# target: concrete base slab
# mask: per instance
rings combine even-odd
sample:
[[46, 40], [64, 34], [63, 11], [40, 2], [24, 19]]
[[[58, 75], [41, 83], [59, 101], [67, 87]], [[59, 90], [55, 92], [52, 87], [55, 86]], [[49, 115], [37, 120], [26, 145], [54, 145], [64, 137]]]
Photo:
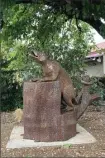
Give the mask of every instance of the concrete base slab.
[[76, 144], [83, 144], [92, 143], [96, 142], [96, 139], [88, 132], [82, 127], [78, 124], [77, 125], [77, 132], [78, 132], [76, 136], [69, 139], [70, 140], [65, 141], [49, 142], [35, 142], [35, 140], [33, 140], [23, 139], [22, 133], [23, 134], [24, 134], [24, 130], [23, 126], [15, 126], [12, 131], [10, 138], [10, 139], [7, 144], [6, 148], [9, 149], [19, 148], [34, 147], [52, 146], [62, 146]]

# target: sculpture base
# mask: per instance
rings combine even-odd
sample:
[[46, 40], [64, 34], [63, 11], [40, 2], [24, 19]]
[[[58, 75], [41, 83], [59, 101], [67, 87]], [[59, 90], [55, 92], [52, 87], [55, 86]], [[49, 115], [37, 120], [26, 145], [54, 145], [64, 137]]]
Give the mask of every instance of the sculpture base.
[[15, 126], [12, 131], [8, 142], [6, 146], [6, 149], [24, 148], [28, 148], [27, 147], [29, 148], [38, 147], [59, 146], [63, 146], [67, 147], [67, 145], [70, 146], [68, 145], [78, 144], [82, 144], [95, 143], [96, 141], [96, 139], [87, 131], [82, 127], [81, 126], [77, 124], [77, 128], [76, 126], [78, 134], [72, 138], [67, 140], [68, 141], [64, 141], [48, 142], [36, 142], [35, 140], [23, 139], [24, 130], [23, 126]]
[[[62, 141], [67, 140], [76, 135], [77, 131], [76, 133], [76, 124], [75, 117], [73, 112], [69, 113], [70, 112], [66, 113], [55, 118], [52, 119], [54, 120], [48, 120], [45, 122], [39, 123], [37, 126], [30, 124], [30, 126], [25, 126], [24, 124], [24, 139], [29, 139], [34, 140], [40, 142], [47, 142], [58, 141]], [[56, 123], [51, 123], [54, 122]]]
[[23, 95], [24, 103], [24, 139], [29, 139], [41, 142], [45, 142], [62, 141], [67, 140], [72, 137], [76, 135], [76, 114], [74, 111], [61, 114], [60, 108], [61, 106], [61, 92], [60, 85], [58, 81], [53, 81], [55, 82], [25, 82], [24, 85], [24, 97]]

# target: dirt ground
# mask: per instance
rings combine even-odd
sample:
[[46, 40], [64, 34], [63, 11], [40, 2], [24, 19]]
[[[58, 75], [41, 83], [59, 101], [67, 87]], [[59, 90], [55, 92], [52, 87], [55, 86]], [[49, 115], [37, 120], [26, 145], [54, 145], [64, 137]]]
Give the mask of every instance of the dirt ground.
[[70, 148], [64, 147], [47, 147], [31, 148], [15, 149], [11, 149], [7, 150], [6, 147], [6, 145], [9, 139], [11, 132], [13, 128], [16, 124], [13, 114], [13, 112], [9, 113], [1, 113], [1, 157], [27, 157], [25, 158], [32, 157], [105, 157], [105, 111], [99, 111], [101, 112], [95, 111], [95, 106], [90, 106], [83, 115], [78, 122], [78, 123], [94, 136], [96, 138], [97, 142], [92, 144], [74, 145], [70, 146]]

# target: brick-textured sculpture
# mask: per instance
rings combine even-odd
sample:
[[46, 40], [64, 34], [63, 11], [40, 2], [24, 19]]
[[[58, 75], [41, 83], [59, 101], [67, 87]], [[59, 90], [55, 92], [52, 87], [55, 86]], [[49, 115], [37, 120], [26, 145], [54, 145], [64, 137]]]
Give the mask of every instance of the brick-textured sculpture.
[[[31, 56], [36, 59], [36, 61], [42, 64], [43, 74], [44, 77], [41, 79], [33, 79], [34, 82], [25, 82], [24, 85], [23, 97], [24, 105], [24, 138], [29, 139], [33, 139], [36, 141], [46, 141], [44, 142], [53, 141], [61, 141], [66, 140], [76, 135], [76, 124], [78, 119], [83, 113], [92, 100], [99, 98], [98, 96], [94, 95], [90, 95], [88, 90], [91, 84], [90, 79], [91, 78], [87, 77], [83, 78], [82, 83], [83, 83], [83, 87], [81, 91], [77, 97], [75, 97], [75, 94], [73, 85], [71, 80], [69, 76], [63, 68], [55, 61], [48, 60], [44, 53], [36, 53], [32, 52]], [[65, 105], [69, 105], [69, 110], [62, 111], [61, 107], [62, 99]], [[79, 104], [74, 106], [73, 102]], [[40, 81], [38, 82], [35, 81]]]
[[24, 138], [29, 139], [33, 139], [37, 141], [55, 141], [66, 140], [76, 135], [76, 113], [73, 111], [70, 112], [72, 113], [67, 112], [63, 114], [62, 115], [60, 110], [61, 102], [61, 91], [59, 81], [55, 81], [51, 82], [25, 82], [24, 85], [24, 131]]

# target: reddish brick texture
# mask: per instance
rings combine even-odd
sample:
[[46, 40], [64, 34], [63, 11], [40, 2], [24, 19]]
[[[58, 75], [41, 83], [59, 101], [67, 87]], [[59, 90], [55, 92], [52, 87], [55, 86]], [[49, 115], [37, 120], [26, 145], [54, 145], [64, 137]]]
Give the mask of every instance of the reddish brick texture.
[[29, 139], [41, 142], [64, 141], [76, 135], [76, 114], [74, 111], [62, 113], [61, 112], [60, 107], [61, 109], [61, 93], [59, 81], [54, 81], [52, 82], [25, 82], [24, 85], [23, 90], [24, 116], [24, 139]]

